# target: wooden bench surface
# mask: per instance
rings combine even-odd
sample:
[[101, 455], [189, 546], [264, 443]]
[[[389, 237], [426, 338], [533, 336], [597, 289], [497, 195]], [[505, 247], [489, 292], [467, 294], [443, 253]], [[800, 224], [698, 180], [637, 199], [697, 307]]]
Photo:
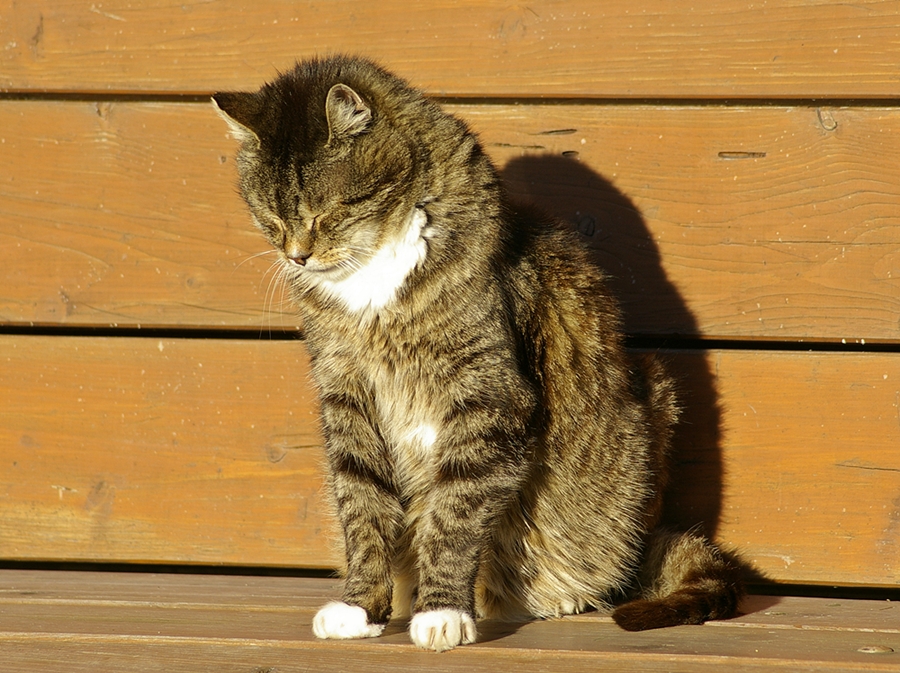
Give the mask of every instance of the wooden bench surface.
[[[534, 201], [576, 226], [609, 273], [635, 347], [661, 349], [680, 381], [687, 410], [677, 432], [670, 519], [681, 526], [700, 524], [772, 582], [850, 587], [897, 587], [900, 575], [900, 109], [897, 104], [900, 0], [741, 2], [542, 0], [525, 5], [469, 0], [460, 3], [342, 2], [20, 2], [0, 0], [0, 567], [5, 562], [109, 562], [329, 568], [339, 564], [322, 492], [321, 441], [301, 330], [269, 268], [272, 260], [237, 194], [233, 143], [206, 100], [215, 89], [254, 89], [305, 56], [344, 51], [369, 55], [424, 89], [476, 128], [514, 195]], [[434, 659], [411, 651], [399, 629], [377, 643], [313, 643], [307, 621], [333, 585], [321, 580], [0, 572], [0, 576], [0, 670], [86, 670], [196, 670], [191, 662], [210, 661], [210, 670], [293, 670], [377, 661], [404, 671], [438, 661], [449, 670], [487, 668], [544, 670], [549, 657], [564, 670], [692, 670], [721, 669], [899, 670], [895, 658], [858, 651], [884, 642], [899, 652], [894, 604], [752, 596], [738, 621], [650, 634], [624, 634], [598, 616], [527, 625], [511, 633], [487, 630], [487, 642]]]
[[392, 622], [380, 638], [361, 641], [319, 642], [311, 634], [311, 621], [317, 607], [340, 592], [335, 580], [273, 577], [244, 577], [31, 571], [0, 571], [0, 664], [5, 673], [110, 672], [219, 673], [388, 670], [449, 672], [464, 671], [578, 672], [731, 671], [738, 673], [776, 669], [795, 671], [900, 671], [900, 605], [887, 601], [755, 596], [743, 601], [741, 616], [728, 621], [639, 633], [625, 633], [604, 615], [594, 613], [521, 625], [482, 623], [477, 644], [440, 654], [418, 651], [409, 641], [403, 621]]

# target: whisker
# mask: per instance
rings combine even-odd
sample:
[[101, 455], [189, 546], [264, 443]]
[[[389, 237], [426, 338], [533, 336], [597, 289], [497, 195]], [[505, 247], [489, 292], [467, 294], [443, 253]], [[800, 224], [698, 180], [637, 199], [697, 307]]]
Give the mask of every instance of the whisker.
[[273, 249], [265, 250], [265, 251], [254, 254], [247, 257], [238, 263], [232, 270], [232, 275], [244, 264], [254, 259], [267, 255], [272, 254], [277, 251]]
[[354, 271], [358, 271], [363, 268], [364, 268], [364, 264], [355, 258], [348, 258], [344, 260], [341, 260], [338, 264], [341, 268], [345, 268]]
[[361, 253], [365, 255], [371, 255], [375, 253], [375, 249], [356, 246], [346, 246], [342, 249], [352, 252], [356, 252]]
[[283, 280], [281, 284], [281, 299], [279, 307], [279, 316], [282, 317], [282, 329], [284, 326], [283, 318], [285, 313], [285, 306], [289, 303], [286, 298], [286, 294], [290, 288], [289, 289], [289, 284], [293, 279], [292, 275], [289, 272], [287, 265], [283, 265], [282, 268], [283, 276]]
[[[338, 266], [351, 269], [357, 271], [361, 269], [366, 265], [356, 255], [349, 255], [338, 262]], [[352, 246], [348, 246], [342, 249], [343, 251], [354, 252], [359, 252], [368, 255], [372, 251], [363, 248]]]
[[260, 329], [260, 335], [262, 336], [263, 330], [268, 326], [269, 334], [271, 338], [271, 319], [270, 298], [274, 284], [279, 282], [280, 264], [277, 259], [269, 267], [264, 274], [260, 282], [271, 272], [273, 272], [267, 285], [264, 298], [263, 313], [263, 318]]
[[[278, 259], [271, 265], [266, 274], [274, 270], [267, 286], [264, 302], [264, 309], [265, 323], [267, 323], [270, 335], [272, 330], [272, 316], [276, 314], [282, 317], [285, 313], [284, 308], [288, 303], [285, 297], [288, 285], [292, 279], [291, 270], [286, 262], [282, 259]], [[277, 289], [280, 285], [281, 291], [281, 298], [277, 303], [275, 299]]]

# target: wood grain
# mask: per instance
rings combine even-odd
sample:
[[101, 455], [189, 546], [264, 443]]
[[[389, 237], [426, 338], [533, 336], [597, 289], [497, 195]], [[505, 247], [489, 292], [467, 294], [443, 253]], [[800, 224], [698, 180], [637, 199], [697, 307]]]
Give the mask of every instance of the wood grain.
[[[742, 615], [732, 620], [635, 634], [623, 632], [605, 615], [592, 614], [520, 625], [481, 624], [479, 642], [439, 656], [415, 650], [400, 620], [389, 625], [383, 637], [358, 641], [317, 641], [311, 636], [311, 618], [328, 594], [337, 595], [333, 581], [315, 579], [192, 577], [165, 575], [2, 571], [0, 577], [5, 590], [0, 596], [0, 663], [5, 671], [130, 672], [262, 671], [377, 670], [418, 671], [616, 671], [721, 671], [723, 666], [735, 671], [788, 670], [895, 671], [900, 642], [895, 604], [878, 601], [837, 601], [829, 599], [750, 597], [742, 604]], [[895, 650], [890, 654], [872, 655], [858, 650], [873, 646]]]
[[0, 558], [124, 560], [183, 563], [279, 564], [318, 567], [332, 563], [322, 531], [329, 526], [321, 499], [320, 450], [315, 401], [303, 346], [291, 342], [171, 340], [110, 338], [0, 337], [0, 418], [1, 504]]
[[[900, 452], [900, 370], [896, 354], [813, 353], [739, 350], [671, 354], [671, 368], [681, 382], [687, 414], [677, 433], [670, 516], [683, 527], [699, 521], [764, 575], [781, 582], [896, 585], [900, 579]], [[717, 481], [721, 498], [715, 499]]]
[[[900, 112], [897, 108], [598, 105], [469, 105], [449, 106], [478, 130], [516, 196], [533, 200], [570, 221], [587, 235], [625, 308], [628, 328], [632, 333], [698, 335], [715, 338], [897, 341], [900, 336], [900, 184], [893, 159], [900, 151]], [[272, 256], [252, 257], [267, 250], [235, 190], [234, 146], [208, 106], [196, 104], [3, 101], [0, 110], [0, 321], [8, 324], [231, 327], [257, 330], [297, 328], [269, 269]]]
[[[267, 261], [251, 256], [268, 248], [253, 228], [237, 191], [231, 145], [208, 106], [4, 102], [1, 106], [0, 181], [3, 193], [0, 209], [0, 232], [4, 259], [3, 322], [57, 324], [249, 326], [267, 325]], [[278, 304], [280, 293], [269, 297]]]
[[[320, 567], [336, 564], [321, 493], [321, 450], [303, 346], [292, 342], [226, 340], [24, 337], [0, 337], [3, 368], [0, 383], [0, 558], [169, 562]], [[672, 520], [684, 526], [700, 523], [770, 578], [787, 582], [892, 585], [900, 579], [900, 469], [895, 448], [900, 440], [900, 375], [893, 355], [716, 351], [668, 355], [685, 391], [686, 416], [678, 434]]]
[[114, 0], [89, 5], [71, 0], [27, 3], [5, 0], [0, 5], [0, 88], [11, 91], [208, 93], [216, 89], [254, 87], [307, 56], [345, 51], [370, 55], [436, 94], [459, 96], [798, 98], [891, 98], [896, 96], [900, 50], [895, 31], [900, 4], [893, 0], [860, 0], [851, 4], [830, 0], [812, 3], [799, 0], [762, 5], [729, 0], [713, 3], [655, 0], [645, 3], [541, 0], [524, 5], [478, 0], [450, 3], [367, 2], [351, 0], [332, 3], [267, 0], [257, 3], [188, 1], [173, 5], [160, 0], [138, 3]]

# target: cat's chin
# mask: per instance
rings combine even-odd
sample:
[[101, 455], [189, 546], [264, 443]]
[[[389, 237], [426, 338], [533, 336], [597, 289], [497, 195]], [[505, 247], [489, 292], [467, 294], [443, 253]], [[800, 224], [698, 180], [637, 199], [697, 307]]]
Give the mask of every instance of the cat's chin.
[[350, 313], [380, 310], [392, 303], [415, 269], [423, 263], [428, 251], [428, 245], [422, 233], [428, 217], [421, 211], [415, 210], [410, 216], [403, 233], [374, 252], [367, 260], [349, 273], [335, 278], [325, 275], [313, 279], [316, 286], [327, 295], [338, 302]]
[[332, 296], [335, 288], [347, 283], [355, 275], [356, 270], [341, 264], [329, 265], [313, 260], [311, 260], [304, 265], [284, 264], [284, 278], [297, 284], [303, 291], [318, 290], [328, 296]]
[[297, 263], [288, 258], [283, 258], [284, 267], [290, 275], [301, 277], [332, 277], [333, 280], [337, 280], [342, 277], [351, 275], [353, 273], [336, 264], [325, 264], [314, 258], [310, 258], [302, 264]]

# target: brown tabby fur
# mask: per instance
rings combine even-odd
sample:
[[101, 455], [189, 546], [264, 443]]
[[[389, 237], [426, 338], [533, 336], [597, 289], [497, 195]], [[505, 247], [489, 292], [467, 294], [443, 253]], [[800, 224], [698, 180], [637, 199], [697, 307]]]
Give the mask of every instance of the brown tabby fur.
[[[632, 599], [612, 613], [618, 624], [631, 631], [733, 616], [741, 590], [736, 570], [704, 537], [656, 530], [666, 475], [666, 454], [678, 410], [672, 383], [652, 357], [634, 359], [624, 350], [619, 311], [600, 272], [574, 234], [540, 213], [507, 202], [495, 169], [467, 127], [399, 79], [362, 58], [334, 57], [302, 63], [256, 93], [217, 93], [215, 103], [242, 143], [238, 158], [241, 189], [256, 222], [276, 250], [301, 315], [320, 397], [332, 492], [345, 538], [347, 569], [344, 603], [364, 608], [367, 624], [382, 624], [413, 600], [413, 614], [449, 609], [464, 615], [508, 619], [556, 616]], [[468, 640], [449, 635], [448, 642], [418, 644], [442, 650]]]

